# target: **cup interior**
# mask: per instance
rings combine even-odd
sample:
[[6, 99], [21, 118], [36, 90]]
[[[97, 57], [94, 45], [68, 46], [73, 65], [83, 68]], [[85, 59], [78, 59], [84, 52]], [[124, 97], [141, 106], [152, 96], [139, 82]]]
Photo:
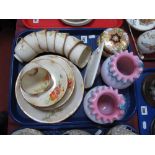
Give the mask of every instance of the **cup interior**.
[[44, 92], [48, 90], [52, 87], [53, 83], [53, 81], [50, 74], [46, 69], [40, 67], [36, 67], [34, 68], [33, 68], [29, 70], [24, 73], [21, 79], [21, 86], [23, 90], [27, 93], [31, 95], [39, 95], [39, 94]]
[[82, 53], [79, 59], [78, 64], [79, 67], [82, 68], [87, 64], [91, 54], [91, 49], [88, 47], [86, 47]]
[[109, 93], [104, 93], [106, 94], [101, 95], [98, 100], [97, 103], [98, 108], [100, 112], [104, 115], [112, 115], [115, 111], [117, 103], [117, 101], [115, 97], [113, 97], [115, 96]]
[[137, 68], [134, 61], [131, 57], [125, 56], [120, 57], [117, 61], [117, 64], [116, 65], [119, 72], [124, 75], [128, 76], [134, 73], [135, 69]]

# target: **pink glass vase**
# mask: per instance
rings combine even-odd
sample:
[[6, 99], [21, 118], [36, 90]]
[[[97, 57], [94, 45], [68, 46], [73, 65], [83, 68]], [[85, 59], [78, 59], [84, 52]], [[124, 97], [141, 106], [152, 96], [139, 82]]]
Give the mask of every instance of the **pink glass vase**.
[[102, 65], [101, 70], [101, 75], [104, 82], [108, 85], [113, 87], [114, 88], [120, 89], [124, 89], [128, 87], [137, 79], [138, 79], [143, 70], [143, 63], [138, 57], [138, 56], [133, 55], [133, 52], [123, 51], [125, 52], [116, 53], [118, 54], [113, 55], [106, 59]]

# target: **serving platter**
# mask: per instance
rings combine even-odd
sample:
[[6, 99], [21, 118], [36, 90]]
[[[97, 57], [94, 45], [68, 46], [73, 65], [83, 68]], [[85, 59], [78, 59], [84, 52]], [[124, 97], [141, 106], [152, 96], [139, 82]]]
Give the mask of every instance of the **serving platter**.
[[[33, 29], [44, 28], [72, 28], [72, 26], [67, 25], [63, 23], [60, 19], [23, 19], [22, 21], [24, 25], [28, 28], [32, 29], [33, 27]], [[81, 27], [90, 28], [104, 28], [115, 27], [119, 27], [123, 24], [123, 20], [121, 19], [94, 19], [94, 20], [89, 23], [89, 24], [83, 26]]]
[[[84, 112], [83, 104], [83, 100], [77, 107], [79, 107], [75, 113], [70, 117], [61, 122], [52, 124], [48, 123], [44, 124], [43, 122], [39, 123], [31, 119], [27, 116], [26, 116], [17, 103], [17, 101], [15, 97], [15, 82], [20, 71], [25, 65], [25, 63], [21, 63], [19, 62], [13, 57], [15, 45], [16, 45], [16, 40], [21, 37], [23, 37], [30, 33], [34, 31], [35, 30], [29, 30], [17, 35], [14, 41], [12, 49], [12, 66], [11, 70], [10, 87], [10, 92], [9, 105], [10, 113], [14, 120], [25, 126], [32, 127], [41, 126], [44, 128], [61, 129], [59, 128], [84, 127], [96, 126], [98, 125], [90, 121], [87, 117]], [[95, 50], [97, 47], [97, 40], [98, 36], [102, 33], [104, 29], [86, 29], [83, 28], [79, 29], [53, 29], [61, 32], [68, 33], [71, 35], [75, 36], [81, 40], [86, 44], [90, 46], [91, 46], [92, 50]], [[127, 103], [127, 112], [123, 120], [119, 122], [116, 122], [116, 124], [121, 122], [125, 122], [129, 120], [133, 115], [135, 112], [135, 101], [133, 84], [132, 86], [126, 89], [119, 91], [126, 97]], [[102, 80], [100, 75], [99, 74], [95, 80], [93, 87], [101, 85], [104, 85], [104, 82]], [[85, 72], [86, 68], [82, 69], [80, 69], [80, 71], [83, 77]], [[100, 66], [101, 65], [105, 58], [103, 56], [101, 62]], [[52, 54], [47, 52], [47, 53], [40, 55], [43, 55]], [[84, 94], [86, 94], [89, 89], [85, 90]], [[129, 46], [128, 50], [131, 51], [130, 46]], [[77, 105], [76, 101], [75, 102]]]

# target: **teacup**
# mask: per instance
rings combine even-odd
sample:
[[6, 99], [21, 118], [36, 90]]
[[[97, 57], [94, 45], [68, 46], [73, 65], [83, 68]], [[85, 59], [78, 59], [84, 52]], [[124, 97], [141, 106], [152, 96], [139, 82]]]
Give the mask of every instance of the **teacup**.
[[64, 47], [64, 54], [67, 58], [68, 57], [73, 48], [79, 43], [82, 43], [82, 41], [77, 38], [73, 36], [67, 36]]
[[47, 45], [46, 34], [47, 30], [40, 30], [42, 31], [37, 31], [36, 34], [40, 47], [43, 51], [47, 52], [48, 50]]
[[74, 47], [69, 56], [69, 59], [75, 64], [79, 67], [81, 68], [85, 67], [86, 63], [87, 64], [92, 52], [91, 51], [90, 47], [87, 46], [83, 44], [78, 44], [78, 45]]
[[15, 54], [14, 55], [17, 60], [21, 62], [27, 62], [31, 60], [36, 56], [37, 56], [36, 52], [23, 40], [25, 39], [21, 39], [18, 43], [15, 48]]
[[55, 51], [57, 54], [64, 55], [64, 47], [66, 39], [66, 37], [69, 35], [66, 33], [56, 33], [55, 42]]
[[26, 69], [25, 71], [24, 69], [24, 74], [21, 75], [21, 88], [27, 93], [31, 95], [39, 95], [39, 94], [44, 92], [50, 89], [53, 84], [53, 81], [50, 74], [46, 69], [41, 67], [36, 64], [31, 63], [31, 65], [29, 65]]
[[55, 52], [55, 41], [56, 33], [58, 32], [54, 31], [47, 31], [46, 33], [47, 41], [48, 51], [51, 52]]
[[44, 51], [40, 48], [38, 40], [35, 33], [33, 32], [29, 34], [24, 37], [24, 39], [33, 50], [38, 54]]

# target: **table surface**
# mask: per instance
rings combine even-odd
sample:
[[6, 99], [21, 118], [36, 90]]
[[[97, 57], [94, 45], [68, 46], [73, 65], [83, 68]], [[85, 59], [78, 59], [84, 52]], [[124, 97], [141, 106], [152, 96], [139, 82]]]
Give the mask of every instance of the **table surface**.
[[[16, 27], [16, 31], [14, 35], [14, 31], [11, 29], [5, 29], [2, 31], [0, 31], [0, 73], [4, 76], [0, 76], [0, 87], [1, 85], [0, 96], [1, 99], [0, 104], [0, 112], [3, 111], [8, 111], [8, 104], [9, 86], [10, 74], [11, 50], [12, 43], [15, 35], [27, 29], [23, 24], [21, 20], [17, 20]], [[21, 126], [18, 124], [13, 120], [9, 117], [8, 124], [8, 133], [12, 132], [14, 130], [19, 127]], [[138, 121], [136, 113], [128, 123], [129, 124], [130, 124], [136, 128], [138, 129]], [[133, 51], [135, 51], [134, 45], [129, 32], [128, 27], [125, 21], [124, 20], [124, 24], [121, 26], [128, 32], [130, 39], [130, 43]], [[155, 62], [145, 62], [144, 65], [145, 68], [155, 68]], [[135, 36], [136, 38], [139, 34], [138, 32], [133, 30]]]

